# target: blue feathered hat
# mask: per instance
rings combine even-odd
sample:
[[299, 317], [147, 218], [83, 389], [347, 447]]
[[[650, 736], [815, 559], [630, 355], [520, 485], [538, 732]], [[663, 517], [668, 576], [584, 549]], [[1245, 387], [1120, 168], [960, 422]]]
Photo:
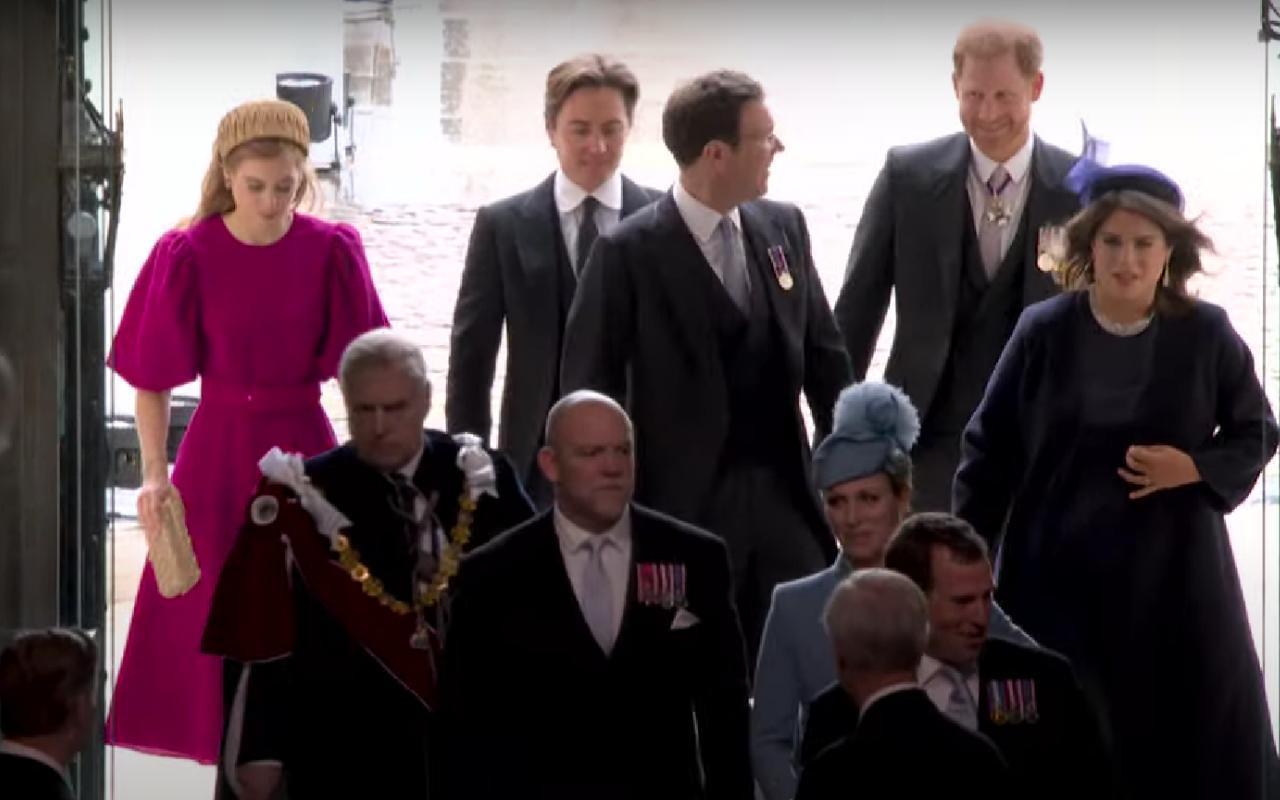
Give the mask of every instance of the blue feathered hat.
[[1078, 196], [1083, 205], [1088, 205], [1108, 192], [1120, 190], [1128, 190], [1142, 192], [1172, 205], [1182, 212], [1184, 205], [1184, 198], [1179, 186], [1170, 178], [1159, 171], [1143, 165], [1119, 165], [1110, 167], [1102, 165], [1088, 158], [1080, 158], [1064, 179], [1064, 185]]
[[920, 424], [918, 412], [904, 392], [890, 384], [874, 381], [867, 381], [844, 388], [835, 403], [833, 431], [817, 446], [813, 456], [814, 476], [818, 487], [825, 490], [837, 484], [883, 471], [893, 452], [909, 453], [919, 434]]

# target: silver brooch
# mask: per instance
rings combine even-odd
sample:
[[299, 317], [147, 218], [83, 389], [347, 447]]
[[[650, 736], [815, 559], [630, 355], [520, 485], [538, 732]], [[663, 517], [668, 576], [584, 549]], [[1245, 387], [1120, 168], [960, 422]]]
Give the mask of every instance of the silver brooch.
[[250, 517], [253, 523], [259, 526], [266, 526], [272, 524], [277, 519], [279, 511], [279, 502], [273, 495], [263, 495], [256, 498], [250, 506]]

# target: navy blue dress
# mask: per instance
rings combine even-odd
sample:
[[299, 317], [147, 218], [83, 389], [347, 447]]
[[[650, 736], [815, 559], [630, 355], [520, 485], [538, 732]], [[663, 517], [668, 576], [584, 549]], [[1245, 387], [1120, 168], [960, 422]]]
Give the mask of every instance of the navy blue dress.
[[[1247, 349], [1221, 308], [1198, 300], [1183, 314], [1159, 314], [1143, 334], [1115, 337], [1096, 324], [1085, 294], [1075, 291], [1026, 308], [964, 433], [963, 455], [954, 486], [954, 509], [997, 548], [998, 599], [1011, 617], [1041, 643], [1068, 656], [1099, 705], [1126, 791], [1134, 797], [1263, 798], [1276, 781], [1277, 762], [1260, 671], [1223, 515], [1245, 500], [1277, 444], [1277, 426]], [[1130, 500], [1131, 487], [1116, 474], [1128, 446], [1160, 443], [1181, 449], [1194, 459], [1203, 482]]]

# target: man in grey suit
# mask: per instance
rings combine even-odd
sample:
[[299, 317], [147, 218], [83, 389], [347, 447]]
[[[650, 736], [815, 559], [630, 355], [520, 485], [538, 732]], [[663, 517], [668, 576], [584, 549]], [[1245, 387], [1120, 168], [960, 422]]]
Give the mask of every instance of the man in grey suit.
[[851, 376], [848, 361], [812, 259], [803, 213], [794, 206], [762, 200], [773, 156], [782, 150], [760, 85], [742, 73], [718, 70], [678, 86], [663, 112], [663, 139], [681, 169], [672, 191], [597, 240], [569, 315], [562, 362], [562, 389], [595, 388], [625, 404], [637, 426], [637, 500], [717, 533], [728, 545], [752, 664], [773, 585], [819, 570], [834, 557], [835, 547], [809, 479], [809, 449], [798, 397], [804, 391], [820, 434], [829, 428], [834, 398]]
[[[823, 612], [836, 586], [853, 572], [883, 566], [888, 542], [910, 510], [912, 495], [912, 464], [908, 454], [919, 432], [919, 416], [908, 398], [896, 387], [871, 380], [843, 389], [835, 405], [833, 429], [814, 452], [814, 479], [822, 493], [827, 520], [842, 551], [827, 570], [777, 586], [765, 624], [756, 675], [751, 720], [751, 751], [754, 774], [765, 800], [790, 800], [796, 794], [801, 742], [809, 702], [838, 679], [828, 634], [822, 623]], [[1034, 646], [1033, 642], [993, 602], [990, 621], [991, 636]]]
[[965, 132], [890, 150], [884, 166], [870, 192], [854, 237], [845, 280], [834, 310], [858, 380], [865, 377], [891, 297], [895, 293], [896, 328], [884, 379], [904, 389], [922, 416], [924, 425], [914, 453], [917, 510], [950, 510], [950, 486], [958, 461], [960, 436], [1023, 307], [1054, 294], [1053, 280], [1036, 266], [1041, 227], [1064, 222], [1078, 207], [1078, 198], [1061, 184], [1076, 157], [1037, 138], [1030, 131], [1031, 107], [1043, 87], [1042, 44], [1034, 30], [1011, 22], [980, 22], [962, 30], [955, 45], [953, 83]]
[[491, 393], [503, 325], [507, 330], [507, 360], [497, 447], [509, 457], [536, 504], [544, 509], [550, 502], [550, 489], [534, 464], [546, 412], [561, 393], [558, 383], [563, 326], [587, 254], [596, 236], [656, 198], [659, 193], [631, 182], [618, 171], [639, 93], [637, 79], [624, 64], [607, 56], [592, 53], [565, 61], [548, 72], [545, 99], [545, 125], [560, 164], [558, 170], [534, 188], [485, 207], [477, 212], [454, 312], [445, 406], [448, 432], [472, 432], [489, 441], [491, 432]]

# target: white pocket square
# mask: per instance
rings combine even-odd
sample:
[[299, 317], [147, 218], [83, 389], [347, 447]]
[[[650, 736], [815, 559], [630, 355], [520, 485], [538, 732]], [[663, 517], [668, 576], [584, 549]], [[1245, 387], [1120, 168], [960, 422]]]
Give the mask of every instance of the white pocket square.
[[683, 630], [694, 626], [700, 623], [700, 619], [686, 608], [680, 607], [671, 622], [670, 630]]

